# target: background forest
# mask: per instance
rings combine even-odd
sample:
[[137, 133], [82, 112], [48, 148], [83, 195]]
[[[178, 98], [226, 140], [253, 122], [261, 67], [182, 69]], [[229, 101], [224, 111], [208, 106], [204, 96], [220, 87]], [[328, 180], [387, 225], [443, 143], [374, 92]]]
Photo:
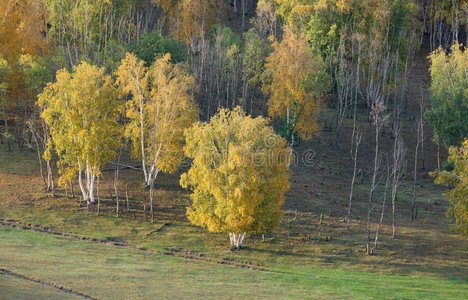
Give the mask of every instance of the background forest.
[[[336, 281], [322, 284], [318, 295], [337, 297], [427, 297], [426, 291], [438, 287], [436, 297], [455, 298], [466, 292], [468, 233], [468, 50], [468, 0], [455, 0], [0, 0], [0, 222], [8, 231], [12, 227], [202, 261], [264, 271], [297, 273], [309, 277], [290, 293], [278, 293], [278, 297], [305, 296], [313, 268], [333, 266], [344, 272], [365, 272], [354, 279], [364, 284], [372, 272], [418, 275], [405, 285], [421, 284], [421, 289], [400, 292], [400, 283], [389, 278], [391, 291], [372, 290], [373, 282], [362, 289], [335, 286], [350, 279], [329, 273]], [[25, 264], [1, 263], [0, 270], [50, 279], [48, 271], [33, 273], [27, 269], [28, 257], [21, 257]], [[11, 238], [6, 231], [2, 234], [13, 252], [25, 239], [34, 245], [36, 236]], [[148, 286], [124, 295], [147, 296], [159, 289]], [[89, 283], [78, 281], [67, 286], [82, 292]], [[283, 286], [294, 279], [283, 277], [277, 282], [270, 278], [264, 280]], [[104, 298], [115, 296], [91, 288], [91, 294]], [[168, 289], [166, 296], [189, 295]], [[247, 287], [244, 297], [257, 295]], [[225, 246], [228, 233], [231, 247], [232, 252]], [[65, 272], [69, 279], [77, 275]]]

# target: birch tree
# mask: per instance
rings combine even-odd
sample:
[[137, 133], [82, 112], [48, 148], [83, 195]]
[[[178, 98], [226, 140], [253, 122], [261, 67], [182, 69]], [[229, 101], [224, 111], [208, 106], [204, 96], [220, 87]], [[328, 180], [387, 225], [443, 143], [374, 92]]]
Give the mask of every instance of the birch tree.
[[126, 106], [126, 115], [129, 121], [125, 129], [125, 136], [132, 141], [132, 155], [141, 160], [144, 175], [145, 185], [150, 188], [150, 201], [151, 219], [154, 223], [154, 185], [159, 172], [175, 172], [183, 161], [184, 131], [198, 119], [198, 111], [190, 92], [194, 84], [194, 78], [186, 73], [182, 64], [171, 64], [170, 53], [155, 61], [148, 69], [135, 55], [127, 53], [126, 58], [122, 60], [122, 64], [116, 72], [118, 86], [122, 94], [131, 96]]
[[454, 230], [468, 236], [468, 138], [463, 142], [461, 147], [451, 147], [449, 150], [449, 162], [454, 163], [454, 169], [450, 171], [433, 172], [431, 175], [436, 177], [435, 183], [439, 184], [443, 184], [451, 188], [445, 195], [449, 200], [451, 205], [447, 212], [447, 216], [455, 218]]
[[416, 212], [417, 208], [416, 197], [417, 172], [418, 166], [418, 158], [419, 150], [423, 143], [424, 135], [424, 120], [421, 114], [416, 121], [414, 125], [415, 128], [414, 128], [416, 139], [415, 141], [416, 143], [414, 155], [413, 181], [413, 190], [411, 210], [411, 219], [412, 221], [417, 218], [417, 214]]
[[[255, 28], [251, 28], [243, 35], [245, 40], [243, 52], [242, 84], [242, 106], [245, 111], [252, 113], [254, 103], [253, 102], [256, 90], [261, 86], [261, 78], [265, 68], [265, 61], [271, 50], [269, 46], [263, 38], [259, 34]], [[250, 108], [248, 105], [249, 93], [250, 91]]]
[[353, 147], [351, 150], [353, 153], [353, 163], [354, 161], [353, 173], [350, 190], [349, 203], [348, 207], [347, 220], [347, 228], [349, 231], [350, 224], [350, 220], [352, 208], [352, 204], [354, 189], [355, 182], [356, 176], [361, 172], [361, 168], [358, 171], [357, 166], [359, 147], [360, 146], [362, 139], [362, 132], [359, 128], [355, 133], [353, 137]]
[[256, 15], [253, 21], [253, 23], [260, 34], [265, 37], [271, 35], [276, 36], [277, 29], [278, 25], [277, 18], [278, 20], [276, 0], [259, 0], [257, 4], [256, 11]]
[[400, 185], [405, 171], [406, 159], [406, 147], [401, 136], [401, 124], [398, 119], [396, 124], [395, 122], [395, 130], [394, 128], [395, 138], [393, 148], [392, 170], [391, 174], [392, 180], [392, 190], [391, 194], [392, 210], [392, 238], [396, 238], [396, 202], [398, 193], [398, 189]]
[[70, 72], [65, 69], [59, 70], [56, 75], [56, 82], [50, 83], [38, 97], [38, 106], [45, 106], [41, 116], [50, 128], [51, 139], [48, 151], [53, 147], [59, 158], [58, 167], [62, 171], [61, 184], [67, 184], [68, 176], [78, 171], [78, 180], [82, 195], [88, 206], [95, 202], [94, 192], [96, 179], [100, 174], [101, 166], [114, 158], [121, 134], [121, 128], [117, 121], [119, 103], [111, 77], [103, 73], [105, 69], [83, 62]]
[[281, 206], [284, 201], [284, 194], [289, 188], [289, 182], [290, 172], [287, 167], [290, 149], [286, 146], [286, 141], [274, 132], [273, 128], [268, 125], [268, 120], [262, 117], [253, 118], [246, 115], [240, 107], [236, 107], [233, 111], [222, 109], [207, 123], [196, 123], [193, 127], [186, 131], [186, 141], [185, 152], [188, 157], [193, 159], [193, 163], [189, 171], [181, 176], [181, 185], [192, 190], [191, 198], [193, 202], [187, 210], [188, 218], [193, 224], [207, 228], [209, 231], [229, 233], [232, 249], [241, 248], [247, 234], [269, 232], [278, 226], [282, 215]]
[[380, 218], [377, 226], [375, 238], [374, 243], [374, 248], [377, 249], [379, 236], [380, 230], [384, 217], [386, 204], [388, 188], [391, 177], [390, 174], [390, 169], [388, 156], [386, 154], [385, 162], [386, 160], [386, 168], [385, 185], [383, 198]]
[[178, 40], [183, 40], [189, 47], [193, 54], [200, 53], [201, 48], [204, 42], [205, 44], [206, 33], [218, 20], [222, 18], [223, 13], [227, 9], [225, 1], [211, 0], [155, 0], [156, 5], [164, 10], [169, 24], [171, 34]]
[[313, 54], [309, 47], [308, 39], [304, 34], [300, 35], [296, 34], [290, 26], [286, 27], [282, 42], [274, 41], [273, 46], [274, 50], [267, 59], [265, 74], [266, 82], [262, 90], [270, 96], [268, 103], [268, 114], [272, 117], [284, 120], [284, 133], [291, 145], [295, 145], [295, 135], [299, 135], [302, 139], [310, 139], [318, 130], [317, 118], [322, 106], [322, 98], [328, 87], [328, 77], [324, 70], [324, 65], [320, 56]]
[[375, 191], [379, 183], [378, 175], [381, 165], [382, 160], [380, 154], [379, 143], [379, 139], [381, 131], [389, 116], [385, 114], [386, 112], [386, 107], [382, 101], [376, 103], [372, 106], [371, 113], [372, 118], [375, 131], [375, 149], [373, 169], [369, 196], [367, 218], [367, 244], [366, 249], [368, 256], [371, 252], [370, 245], [370, 227], [371, 215], [373, 208], [373, 200]]

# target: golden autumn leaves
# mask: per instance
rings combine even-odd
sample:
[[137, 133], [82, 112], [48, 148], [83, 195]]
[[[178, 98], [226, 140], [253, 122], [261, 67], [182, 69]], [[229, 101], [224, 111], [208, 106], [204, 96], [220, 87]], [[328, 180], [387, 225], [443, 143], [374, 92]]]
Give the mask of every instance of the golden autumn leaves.
[[194, 84], [193, 76], [187, 75], [181, 63], [174, 65], [170, 62], [170, 55], [168, 54], [157, 60], [147, 69], [143, 62], [131, 54], [127, 54], [121, 65], [116, 72], [117, 78], [117, 84], [125, 96], [131, 96], [126, 105], [126, 115], [129, 120], [125, 127], [125, 135], [132, 143], [132, 152], [134, 157], [141, 159], [146, 186], [150, 186], [150, 202], [151, 220], [154, 221], [153, 203], [154, 199], [154, 184], [157, 176], [160, 171], [172, 173], [177, 170], [184, 158], [182, 151], [184, 140], [184, 131], [198, 119], [198, 112], [193, 98], [190, 92]]
[[[83, 62], [74, 69], [71, 73], [65, 69], [58, 70], [55, 83], [49, 83], [42, 93], [38, 97], [38, 106], [45, 107], [42, 116], [49, 127], [52, 140], [45, 153], [46, 159], [50, 158], [53, 147], [59, 158], [59, 170], [62, 174], [62, 181], [68, 181], [77, 170], [79, 174], [79, 183], [84, 200], [89, 203], [94, 202], [94, 181], [100, 174], [100, 167], [114, 158], [115, 154], [114, 150], [118, 145], [120, 133], [120, 127], [117, 120], [120, 105], [113, 82], [110, 76], [105, 74], [102, 68]], [[86, 187], [82, 180], [82, 172], [86, 172]]]
[[286, 120], [286, 135], [291, 138], [291, 145], [294, 145], [294, 135], [296, 134], [305, 139], [310, 139], [318, 130], [318, 125], [316, 121], [322, 105], [323, 94], [327, 91], [328, 85], [328, 76], [324, 70], [324, 63], [319, 55], [314, 55], [309, 46], [308, 39], [305, 34], [300, 35], [294, 32], [292, 27], [286, 26], [282, 41], [280, 42], [274, 40], [273, 47], [275, 51], [267, 58], [265, 77], [267, 77], [266, 83], [263, 88], [264, 92], [270, 95], [268, 103], [268, 112], [271, 117], [279, 117]]
[[286, 141], [274, 132], [273, 128], [268, 125], [268, 120], [262, 117], [253, 118], [247, 115], [238, 107], [231, 111], [223, 109], [207, 123], [198, 123], [186, 131], [187, 143], [185, 150], [186, 155], [194, 161], [190, 170], [181, 176], [181, 185], [186, 188], [190, 188], [193, 192], [191, 196], [193, 203], [186, 213], [193, 224], [206, 227], [209, 231], [222, 232], [228, 232], [235, 235], [254, 232], [259, 233], [266, 233], [278, 226], [281, 216], [281, 206], [284, 201], [284, 194], [289, 188], [289, 180], [290, 172], [287, 167], [290, 149], [286, 147]]
[[[123, 137], [130, 142], [133, 156], [141, 161], [145, 185], [150, 187], [151, 213], [153, 221], [153, 204], [154, 184], [159, 172], [175, 172], [187, 156], [193, 160], [192, 168], [181, 177], [181, 185], [192, 190], [193, 205], [187, 212], [190, 221], [211, 231], [222, 231], [231, 233], [231, 243], [236, 247], [241, 247], [246, 233], [262, 233], [269, 232], [279, 225], [285, 192], [289, 189], [289, 172], [288, 167], [291, 150], [287, 144], [293, 145], [274, 132], [267, 119], [262, 117], [252, 118], [238, 107], [231, 111], [223, 109], [207, 123], [198, 122], [198, 109], [193, 97], [194, 79], [187, 71], [183, 64], [173, 64], [168, 53], [148, 66], [133, 54], [128, 53], [114, 74], [115, 80], [101, 68], [83, 62], [70, 72], [64, 69], [57, 72], [56, 82], [50, 83], [39, 97], [39, 105], [45, 107], [42, 116], [50, 128], [52, 139], [46, 154], [56, 153], [64, 180], [68, 181], [77, 174], [83, 197], [89, 204], [94, 202], [94, 182], [101, 174], [101, 167], [114, 159]], [[322, 78], [323, 62], [309, 51], [306, 38], [286, 29], [283, 41], [273, 43], [274, 51], [267, 60], [264, 90], [271, 95], [268, 105], [270, 117], [287, 119], [289, 135], [297, 134], [306, 139], [316, 132], [318, 127], [316, 121], [326, 80]]]
[[[132, 54], [129, 53], [116, 73], [117, 81], [113, 81], [110, 75], [104, 75], [104, 69], [83, 62], [70, 72], [65, 69], [58, 71], [56, 83], [50, 83], [39, 97], [38, 105], [46, 107], [42, 115], [50, 128], [53, 143], [49, 146], [54, 148], [59, 158], [60, 166], [63, 166], [63, 174], [72, 174], [78, 171], [78, 178], [84, 199], [89, 203], [94, 202], [93, 190], [95, 178], [100, 175], [101, 166], [114, 159], [122, 134], [132, 142], [133, 153], [135, 157], [142, 159], [145, 172], [145, 181], [147, 185], [153, 184], [158, 171], [174, 172], [183, 160], [180, 149], [184, 140], [183, 133], [197, 118], [196, 109], [193, 98], [188, 94], [194, 80], [178, 65], [170, 64], [170, 55], [165, 55], [148, 68]], [[129, 121], [123, 126], [117, 121], [119, 116], [126, 117]], [[82, 183], [82, 172], [85, 173], [87, 187]], [[131, 100], [124, 103], [123, 99], [129, 96]]]

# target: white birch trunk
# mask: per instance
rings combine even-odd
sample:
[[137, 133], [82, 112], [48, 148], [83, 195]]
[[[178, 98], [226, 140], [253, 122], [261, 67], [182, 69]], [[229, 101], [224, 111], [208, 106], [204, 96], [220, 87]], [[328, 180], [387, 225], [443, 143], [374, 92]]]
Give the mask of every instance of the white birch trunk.
[[238, 249], [242, 248], [244, 241], [245, 241], [246, 233], [239, 234], [233, 233], [229, 233], [231, 248], [234, 249]]
[[94, 173], [93, 169], [89, 164], [88, 159], [86, 162], [86, 168], [85, 172], [86, 180], [86, 186], [83, 182], [82, 178], [83, 174], [82, 175], [83, 171], [80, 160], [78, 157], [78, 162], [79, 172], [78, 177], [80, 189], [82, 193], [84, 201], [85, 201], [88, 205], [95, 202], [94, 193], [94, 189], [96, 176]]
[[94, 189], [95, 175], [93, 169], [90, 165], [88, 159], [86, 161], [86, 168], [87, 186], [87, 190], [89, 202], [88, 205], [89, 203], [93, 203], [95, 202], [94, 195]]
[[88, 203], [89, 203], [89, 199], [88, 194], [84, 186], [82, 178], [82, 174], [83, 172], [81, 164], [79, 157], [77, 161], [78, 163], [79, 171], [78, 178], [79, 186], [82, 193], [83, 199], [85, 201]]

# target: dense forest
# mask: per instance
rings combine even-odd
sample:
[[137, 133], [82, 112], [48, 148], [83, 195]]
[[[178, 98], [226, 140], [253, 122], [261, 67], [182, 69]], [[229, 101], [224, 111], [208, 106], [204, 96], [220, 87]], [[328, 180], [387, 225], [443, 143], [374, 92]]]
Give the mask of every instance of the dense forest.
[[[232, 248], [241, 248], [247, 233], [267, 234], [278, 227], [285, 194], [290, 186], [289, 179], [294, 167], [296, 147], [331, 130], [334, 137], [328, 146], [331, 152], [346, 152], [355, 168], [344, 177], [351, 183], [345, 218], [348, 227], [353, 214], [353, 192], [355, 181], [365, 173], [369, 182], [364, 221], [367, 225], [367, 253], [377, 246], [378, 232], [384, 216], [384, 208], [376, 230], [375, 246], [371, 246], [371, 216], [382, 197], [375, 192], [384, 187], [383, 208], [389, 205], [392, 218], [392, 235], [396, 237], [399, 188], [403, 181], [413, 186], [411, 220], [418, 218], [417, 189], [420, 169], [429, 171], [437, 183], [448, 185], [451, 189], [446, 195], [450, 201], [448, 216], [455, 219], [454, 230], [466, 235], [468, 231], [468, 56], [463, 44], [468, 42], [468, 2], [461, 0], [348, 0], [140, 0], [0, 0], [0, 97], [2, 109], [1, 141], [9, 150], [30, 149], [36, 153], [44, 188], [53, 196], [63, 190], [70, 194], [78, 183], [81, 198], [91, 211], [96, 204], [104, 169], [113, 169], [114, 182], [105, 184], [118, 209], [125, 178], [118, 178], [121, 168], [138, 168], [141, 172], [141, 187], [148, 189], [151, 218], [154, 222], [154, 192], [158, 174], [175, 172], [188, 161], [193, 166], [181, 176], [181, 185], [193, 191], [187, 213], [190, 221], [211, 231], [230, 233]], [[430, 89], [412, 86], [417, 56], [423, 48], [429, 53]], [[437, 144], [437, 169], [427, 169], [427, 144]], [[403, 140], [403, 122], [412, 123], [411, 140]], [[360, 153], [364, 143], [372, 146], [372, 153]], [[383, 136], [390, 136], [392, 143], [381, 146]], [[419, 95], [410, 94], [411, 89], [420, 90]]]

